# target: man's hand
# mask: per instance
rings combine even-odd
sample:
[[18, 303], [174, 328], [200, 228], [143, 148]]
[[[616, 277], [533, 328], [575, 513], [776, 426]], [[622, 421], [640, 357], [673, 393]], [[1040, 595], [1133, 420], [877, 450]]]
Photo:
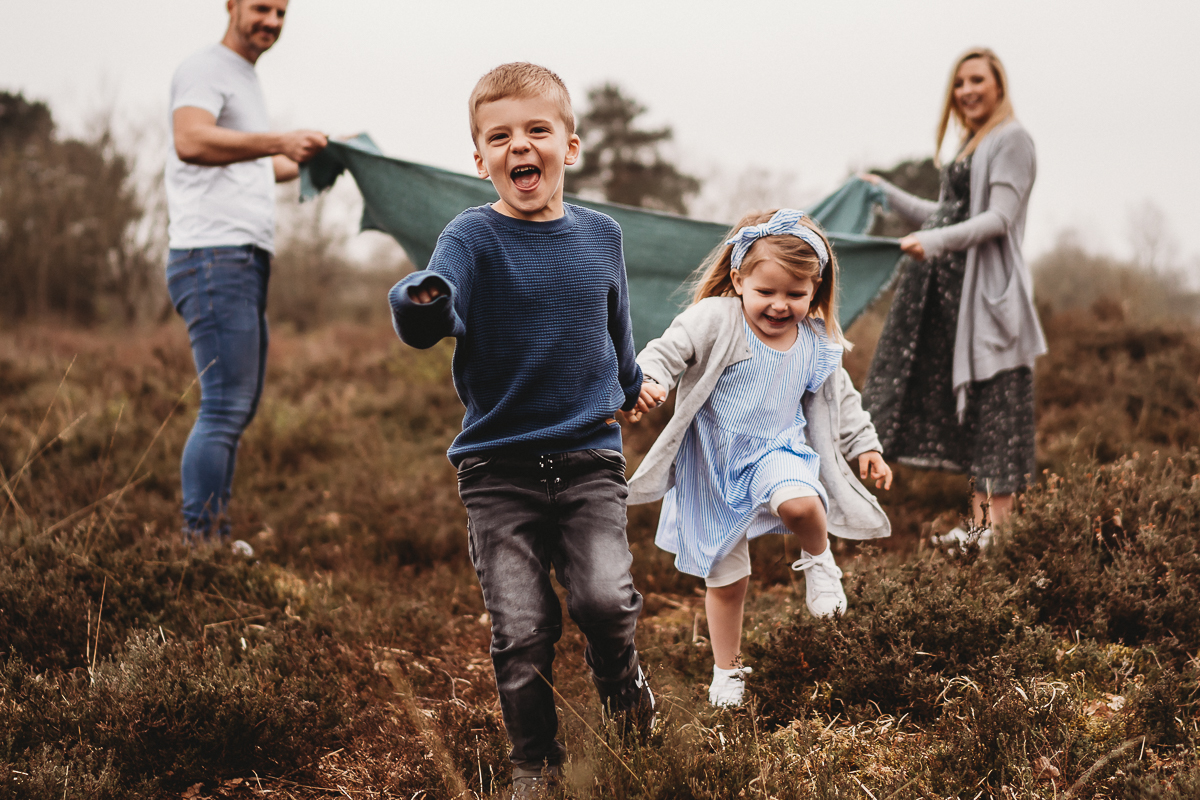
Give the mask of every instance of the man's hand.
[[876, 480], [875, 487], [890, 490], [893, 477], [893, 471], [885, 462], [880, 452], [876, 451], [869, 451], [859, 455], [860, 478], [865, 481], [872, 479]]
[[326, 147], [328, 138], [322, 133], [310, 130], [296, 130], [280, 134], [281, 139], [279, 152], [271, 155], [282, 155], [299, 164], [305, 163]]
[[643, 414], [659, 407], [665, 402], [667, 395], [666, 389], [654, 381], [646, 380], [641, 388], [637, 402], [634, 408], [627, 412], [623, 412], [627, 420], [634, 422], [639, 421]]
[[325, 147], [327, 140], [324, 134], [316, 131], [299, 130], [282, 133], [272, 132], [253, 133], [219, 127], [212, 113], [203, 109], [185, 106], [175, 110], [172, 116], [174, 143], [177, 155], [183, 162], [205, 166], [223, 166], [270, 156], [282, 155], [298, 164], [309, 160]]

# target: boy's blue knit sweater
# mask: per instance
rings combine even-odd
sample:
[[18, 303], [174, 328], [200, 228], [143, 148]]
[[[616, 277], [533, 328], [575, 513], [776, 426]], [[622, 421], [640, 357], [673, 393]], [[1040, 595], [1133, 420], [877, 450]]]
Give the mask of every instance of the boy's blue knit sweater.
[[[395, 285], [389, 295], [395, 329], [405, 344], [426, 349], [447, 335], [457, 337], [453, 366], [455, 387], [466, 408], [462, 429], [447, 453], [456, 466], [466, 457], [499, 450], [532, 455], [597, 448], [621, 450], [620, 427], [613, 419], [617, 410], [633, 408], [644, 379], [635, 359], [620, 227], [610, 216], [581, 207], [566, 204], [564, 217], [543, 223], [509, 218], [486, 205], [463, 211], [441, 233], [427, 270], [414, 272]], [[427, 305], [416, 304], [409, 296], [410, 287], [435, 285], [444, 294]]]

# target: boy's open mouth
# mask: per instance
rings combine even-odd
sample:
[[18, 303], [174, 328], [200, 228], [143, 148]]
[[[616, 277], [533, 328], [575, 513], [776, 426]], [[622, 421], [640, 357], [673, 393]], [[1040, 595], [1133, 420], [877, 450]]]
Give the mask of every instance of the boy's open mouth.
[[541, 172], [539, 168], [533, 165], [523, 165], [515, 168], [510, 172], [510, 177], [516, 187], [523, 190], [528, 190], [535, 187], [540, 177]]

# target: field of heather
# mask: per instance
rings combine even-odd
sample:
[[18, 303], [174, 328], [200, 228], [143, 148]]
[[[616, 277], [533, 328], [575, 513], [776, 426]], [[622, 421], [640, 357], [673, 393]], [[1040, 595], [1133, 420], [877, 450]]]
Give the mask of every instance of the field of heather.
[[[198, 401], [185, 333], [174, 321], [164, 326], [107, 332], [41, 324], [0, 331], [0, 798], [500, 798], [508, 785], [507, 749], [488, 658], [488, 622], [466, 552], [465, 519], [445, 452], [462, 412], [449, 380], [450, 345], [419, 352], [403, 348], [385, 323], [275, 332], [265, 400], [242, 445], [232, 513], [235, 533], [256, 548], [251, 560], [222, 549], [187, 549], [178, 537], [178, 460]], [[962, 478], [904, 470], [884, 500], [896, 535], [876, 547], [837, 546], [852, 607], [842, 620], [811, 619], [787, 565], [797, 552], [782, 536], [757, 542], [747, 624], [750, 705], [735, 711], [715, 711], [705, 702], [710, 663], [700, 582], [679, 575], [652, 543], [656, 507], [631, 507], [629, 530], [636, 582], [647, 598], [638, 641], [664, 712], [648, 746], [627, 745], [603, 724], [582, 656], [582, 636], [568, 623], [556, 672], [568, 762], [562, 798], [1188, 798], [1200, 795], [1200, 451], [1200, 328], [1138, 325], [1083, 309], [1046, 316], [1051, 353], [1039, 363], [1039, 477], [990, 552], [942, 553], [922, 543], [956, 522], [968, 492]], [[851, 371], [861, 381], [879, 317], [867, 317], [852, 330]], [[634, 467], [666, 420], [665, 415], [626, 427], [626, 450]]]

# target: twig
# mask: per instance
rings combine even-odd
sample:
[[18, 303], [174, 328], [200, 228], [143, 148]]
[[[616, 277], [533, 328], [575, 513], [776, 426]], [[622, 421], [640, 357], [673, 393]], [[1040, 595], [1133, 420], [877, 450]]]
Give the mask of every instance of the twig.
[[538, 671], [539, 676], [545, 681], [555, 695], [563, 702], [564, 706], [574, 714], [585, 727], [617, 760], [642, 788], [643, 792], [648, 791], [645, 785], [622, 758], [612, 748], [583, 718], [550, 681]]
[[91, 659], [91, 663], [89, 667], [89, 674], [94, 682], [94, 670], [95, 662], [98, 652], [98, 645], [100, 634], [103, 605], [106, 592], [107, 576], [105, 576], [102, 586], [102, 594], [98, 611], [95, 639], [95, 643], [92, 649]]
[[[22, 466], [18, 473], [13, 479], [11, 488], [6, 480], [5, 490], [10, 500], [20, 513], [24, 515], [27, 519], [31, 519], [30, 515], [21, 508], [16, 500], [14, 491], [22, 475], [30, 464], [38, 459], [52, 445], [73, 429], [88, 414], [85, 412], [75, 419], [65, 428], [49, 440], [29, 459]], [[4, 515], [0, 513], [0, 522]]]
[[1076, 792], [1086, 786], [1097, 772], [1105, 767], [1108, 763], [1140, 742], [1144, 743], [1145, 737], [1137, 737], [1126, 741], [1113, 750], [1096, 761], [1067, 791], [1063, 796], [1063, 800], [1067, 800], [1075, 796]]
[[[3, 488], [11, 504], [19, 514], [25, 516], [27, 520], [30, 518], [16, 499], [10, 487], [8, 477], [0, 464], [0, 478], [3, 482]], [[0, 514], [0, 522], [2, 522], [4, 514]], [[6, 505], [5, 514], [7, 509]]]
[[[53, 398], [47, 408], [43, 418], [31, 440], [29, 455], [14, 477], [10, 489], [9, 482], [5, 481], [6, 490], [11, 498], [19, 484], [21, 478], [32, 458], [37, 445], [37, 439], [39, 438], [62, 388], [77, 357], [77, 355], [72, 358], [63, 376]], [[2, 523], [7, 513], [8, 505], [6, 502], [4, 509], [0, 513], [0, 523]]]
[[[97, 484], [97, 496], [103, 491], [103, 487], [111, 459], [111, 455], [115, 442], [116, 437], [126, 404], [122, 403], [115, 422], [114, 428], [102, 467], [102, 472]], [[94, 530], [96, 518], [94, 514], [91, 518], [85, 537], [84, 550], [86, 551], [90, 543], [91, 537]], [[93, 506], [100, 502], [99, 497]]]
[[897, 797], [900, 793], [914, 784], [918, 779], [918, 777], [914, 777], [884, 798], [884, 800], [892, 800]]
[[[759, 777], [763, 783], [761, 788], [764, 798], [770, 798], [767, 788], [767, 783], [765, 771], [765, 766], [762, 758], [761, 749], [757, 727], [757, 717], [752, 700], [750, 711], [753, 732], [755, 739], [755, 756], [759, 766]], [[735, 655], [735, 666], [741, 666], [741, 661], [740, 655]]]
[[[270, 776], [266, 776], [267, 781], [275, 781], [292, 787], [309, 789], [334, 794], [341, 794], [341, 790], [307, 785], [296, 782], [280, 777]], [[256, 781], [257, 779], [261, 788], [261, 781], [255, 772]]]
[[851, 774], [850, 776], [871, 799], [872, 800], [878, 800], [875, 796], [855, 775]]
[[214, 358], [192, 381], [176, 401], [174, 405], [155, 433], [147, 447], [132, 470], [125, 484], [119, 491], [117, 497], [104, 521], [103, 526], [107, 527], [128, 488], [134, 484], [134, 477], [144, 462], [146, 458], [164, 429], [185, 398], [199, 381], [202, 376], [218, 361]]
[[416, 705], [413, 689], [397, 664], [388, 661], [385, 666], [385, 670], [397, 694], [402, 700], [402, 705], [412, 724], [431, 751], [435, 763], [447, 788], [453, 792], [453, 797], [458, 798], [468, 796], [468, 790], [461, 777], [457, 772], [440, 736], [436, 735]]
[[247, 620], [260, 619], [265, 617], [265, 614], [259, 614], [246, 617], [239, 617], [232, 619], [207, 624], [203, 626], [205, 630], [211, 627], [218, 627], [232, 624], [238, 622], [246, 622]]
[[[92, 503], [77, 510], [68, 515], [44, 530], [44, 533], [48, 534], [53, 532], [68, 524], [75, 519], [89, 511], [93, 510], [99, 505], [111, 499], [119, 494], [120, 490], [114, 490], [103, 497], [98, 499]], [[135, 485], [142, 482], [150, 476], [148, 474], [140, 477], [134, 482]], [[88, 537], [90, 538], [91, 529], [94, 525], [89, 527]], [[85, 550], [87, 545], [85, 541]]]

